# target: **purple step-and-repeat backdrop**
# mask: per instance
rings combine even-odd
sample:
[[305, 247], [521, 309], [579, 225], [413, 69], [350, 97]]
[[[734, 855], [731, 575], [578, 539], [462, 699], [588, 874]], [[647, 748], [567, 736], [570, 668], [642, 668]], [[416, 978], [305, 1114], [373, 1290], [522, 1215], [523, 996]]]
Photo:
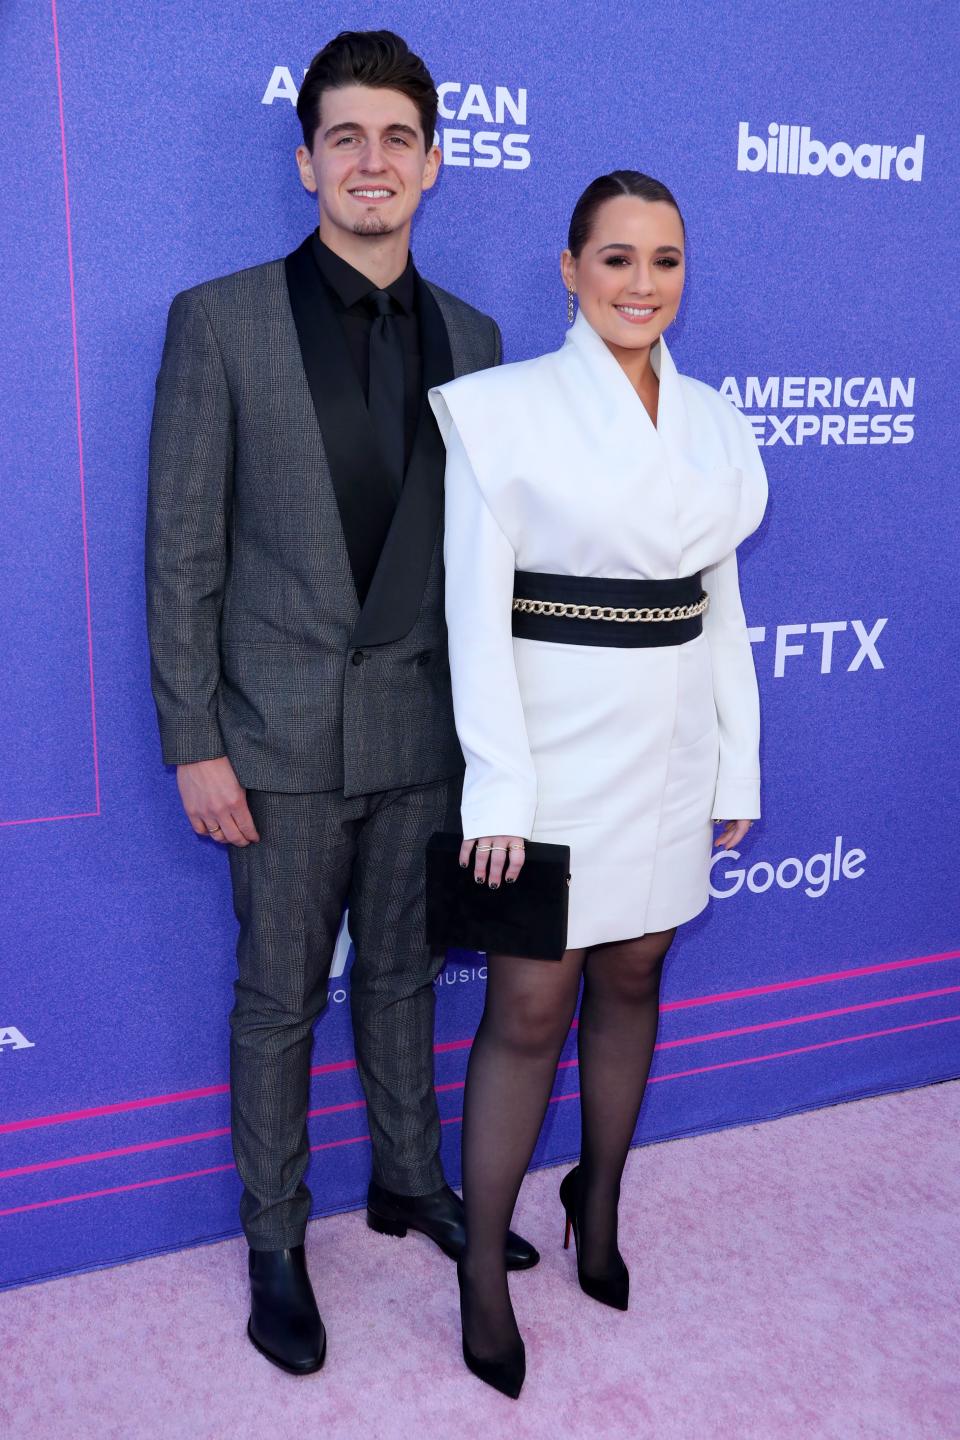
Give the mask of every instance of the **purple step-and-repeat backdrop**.
[[[424, 54], [441, 88], [442, 179], [423, 204], [413, 240], [420, 270], [499, 319], [511, 360], [560, 344], [566, 306], [556, 263], [574, 198], [597, 172], [628, 165], [661, 176], [680, 198], [689, 231], [689, 287], [670, 341], [681, 368], [719, 387], [751, 417], [771, 476], [769, 516], [742, 553], [743, 589], [763, 701], [764, 816], [738, 853], [716, 859], [710, 910], [683, 931], [669, 960], [661, 1040], [637, 1138], [644, 1143], [960, 1075], [960, 896], [957, 879], [957, 329], [957, 31], [952, 6], [864, 3], [606, 5], [587, 0], [538, 11], [516, 4], [318, 6], [272, 0], [130, 6], [8, 0], [0, 39], [8, 77], [0, 102], [0, 784], [0, 1286], [238, 1232], [228, 1127], [227, 1044], [234, 933], [225, 854], [190, 832], [160, 756], [149, 692], [141, 581], [147, 433], [167, 305], [179, 288], [289, 251], [315, 223], [294, 167], [296, 86], [313, 51], [343, 26], [391, 25]], [[310, 1178], [318, 1214], [360, 1203], [370, 1162], [348, 1022], [349, 948], [344, 936], [316, 1041]], [[482, 957], [458, 955], [438, 981], [437, 1073], [448, 1175], [457, 1181], [462, 1078], [482, 998]], [[575, 1052], [568, 1050], [536, 1158], [539, 1164], [574, 1154], [578, 1135]]]

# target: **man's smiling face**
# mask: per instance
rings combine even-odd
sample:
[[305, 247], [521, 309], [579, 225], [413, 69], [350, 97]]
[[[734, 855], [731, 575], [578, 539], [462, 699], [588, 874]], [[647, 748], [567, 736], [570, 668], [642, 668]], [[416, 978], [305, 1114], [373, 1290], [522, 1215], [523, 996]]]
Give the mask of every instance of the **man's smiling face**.
[[335, 230], [359, 236], [381, 236], [408, 229], [424, 190], [434, 185], [440, 165], [440, 151], [433, 145], [427, 148], [417, 107], [409, 97], [397, 91], [356, 85], [323, 91], [312, 152], [302, 145], [296, 153], [302, 181], [307, 190], [317, 193], [320, 210], [320, 237], [327, 242]]

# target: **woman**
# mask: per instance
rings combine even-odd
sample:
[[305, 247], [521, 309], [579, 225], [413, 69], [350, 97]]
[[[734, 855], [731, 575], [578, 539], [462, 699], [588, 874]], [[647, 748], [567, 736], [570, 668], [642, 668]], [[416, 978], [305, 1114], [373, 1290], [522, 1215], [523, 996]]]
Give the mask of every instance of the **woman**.
[[[561, 266], [571, 319], [576, 295], [580, 311], [560, 351], [456, 380], [430, 394], [447, 447], [446, 520], [447, 611], [456, 724], [467, 763], [462, 805], [464, 866], [472, 862], [477, 883], [515, 883], [522, 870], [524, 837], [570, 845], [572, 876], [567, 950], [560, 964], [491, 953], [484, 1014], [472, 1049], [465, 1092], [463, 1150], [467, 1245], [459, 1268], [464, 1355], [472, 1371], [508, 1395], [519, 1394], [526, 1362], [507, 1287], [503, 1245], [519, 1188], [533, 1151], [583, 980], [578, 1033], [582, 1127], [580, 1162], [561, 1184], [561, 1199], [576, 1240], [579, 1283], [593, 1299], [626, 1310], [629, 1276], [616, 1242], [620, 1179], [637, 1120], [657, 1033], [660, 969], [677, 927], [706, 906], [713, 819], [727, 821], [717, 845], [736, 846], [759, 813], [757, 684], [738, 586], [735, 547], [758, 526], [766, 501], [765, 476], [750, 426], [718, 392], [677, 372], [661, 335], [677, 314], [684, 281], [684, 225], [675, 199], [663, 185], [637, 172], [619, 171], [592, 182], [576, 205]], [[607, 607], [621, 618], [585, 618], [582, 606]], [[543, 614], [543, 600], [570, 610]]]

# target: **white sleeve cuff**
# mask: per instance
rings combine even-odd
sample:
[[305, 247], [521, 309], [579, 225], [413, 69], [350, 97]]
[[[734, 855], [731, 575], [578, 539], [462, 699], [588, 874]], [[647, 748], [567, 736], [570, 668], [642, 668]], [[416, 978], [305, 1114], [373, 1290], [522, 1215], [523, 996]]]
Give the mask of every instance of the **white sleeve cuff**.
[[721, 774], [718, 779], [712, 814], [714, 819], [723, 821], [745, 819], [754, 820], [760, 818], [760, 777], [758, 772], [752, 775], [730, 776]]

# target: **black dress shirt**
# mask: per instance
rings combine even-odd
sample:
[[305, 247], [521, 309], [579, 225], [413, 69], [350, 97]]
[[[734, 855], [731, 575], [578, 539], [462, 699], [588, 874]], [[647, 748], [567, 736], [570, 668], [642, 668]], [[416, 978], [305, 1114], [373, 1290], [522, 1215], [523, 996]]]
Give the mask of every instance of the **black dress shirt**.
[[[371, 280], [331, 250], [314, 234], [313, 248], [318, 267], [343, 330], [350, 355], [366, 402], [369, 397], [369, 354], [370, 334], [376, 311], [370, 296], [377, 287]], [[403, 353], [404, 375], [404, 436], [405, 464], [410, 460], [422, 403], [422, 363], [416, 288], [416, 278], [412, 257], [408, 255], [407, 265], [401, 275], [385, 289], [392, 301]]]

